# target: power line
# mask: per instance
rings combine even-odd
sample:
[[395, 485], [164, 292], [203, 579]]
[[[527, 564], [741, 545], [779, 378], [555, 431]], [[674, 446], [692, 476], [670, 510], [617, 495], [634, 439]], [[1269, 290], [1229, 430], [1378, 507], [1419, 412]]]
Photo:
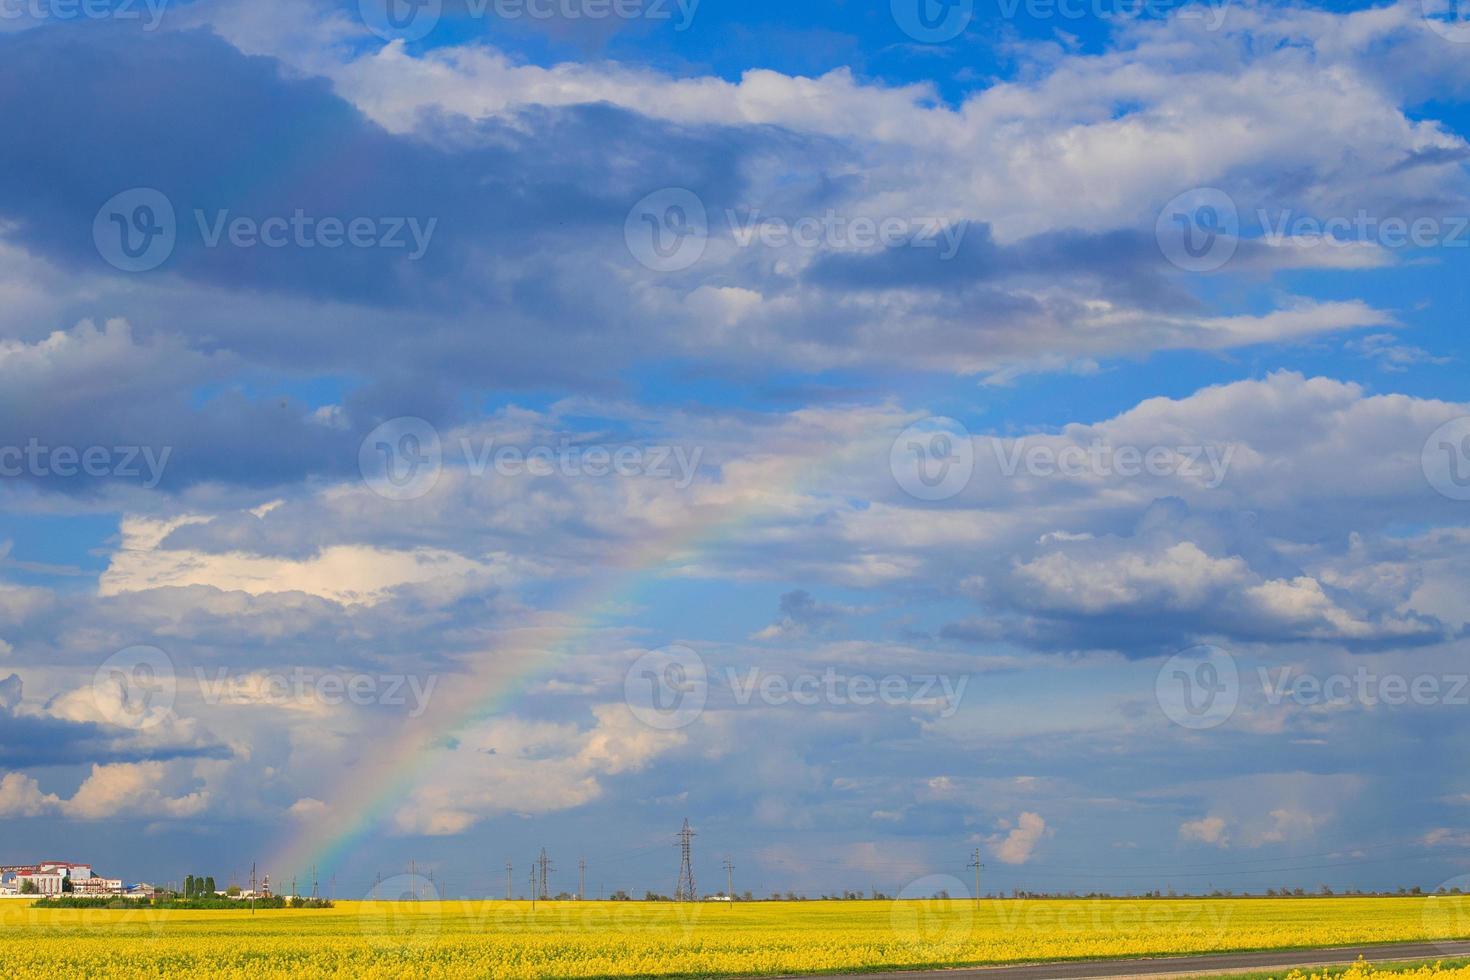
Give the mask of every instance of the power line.
[[981, 860], [981, 853], [978, 847], [974, 851], [968, 867], [974, 869], [975, 875], [975, 887], [974, 899], [978, 906], [981, 897], [980, 886], [980, 874], [984, 866]]
[[698, 899], [692, 862], [692, 838], [697, 835], [690, 827], [688, 819], [686, 817], [678, 836], [681, 853], [681, 865], [675, 891], [675, 901], [682, 902], [694, 901]]
[[537, 863], [540, 875], [539, 898], [544, 901], [550, 900], [549, 884], [549, 872], [555, 868], [543, 846]]

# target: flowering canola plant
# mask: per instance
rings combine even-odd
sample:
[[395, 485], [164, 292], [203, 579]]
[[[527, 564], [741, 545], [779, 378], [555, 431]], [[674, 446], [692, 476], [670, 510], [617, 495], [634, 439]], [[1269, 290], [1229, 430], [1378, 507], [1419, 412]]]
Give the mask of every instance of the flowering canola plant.
[[1374, 966], [1361, 960], [1343, 970], [1324, 970], [1320, 972], [1308, 972], [1298, 969], [1286, 974], [1285, 980], [1470, 980], [1470, 965], [1458, 965], [1447, 967], [1440, 963], [1384, 968]]
[[[1393, 899], [980, 900], [712, 903], [572, 902], [536, 904], [498, 901], [341, 901], [334, 909], [251, 911], [36, 909], [21, 901], [0, 902], [0, 971], [13, 980], [70, 975], [111, 978], [205, 975], [217, 978], [471, 978], [742, 976], [953, 966], [1049, 959], [1100, 958], [1470, 938], [1470, 898], [1447, 896]], [[1470, 972], [1420, 973], [1407, 980], [1470, 980]], [[1361, 971], [1348, 980], [1373, 980]]]

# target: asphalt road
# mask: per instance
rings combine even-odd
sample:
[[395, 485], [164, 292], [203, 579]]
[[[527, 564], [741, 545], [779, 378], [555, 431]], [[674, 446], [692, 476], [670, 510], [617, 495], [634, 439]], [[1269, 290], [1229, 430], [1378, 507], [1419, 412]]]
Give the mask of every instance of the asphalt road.
[[1238, 953], [1144, 959], [1089, 961], [969, 968], [916, 972], [872, 973], [853, 975], [862, 980], [915, 980], [920, 977], [940, 980], [1102, 980], [1131, 977], [1216, 976], [1307, 967], [1349, 964], [1361, 957], [1370, 963], [1421, 962], [1470, 956], [1470, 941], [1305, 950]]

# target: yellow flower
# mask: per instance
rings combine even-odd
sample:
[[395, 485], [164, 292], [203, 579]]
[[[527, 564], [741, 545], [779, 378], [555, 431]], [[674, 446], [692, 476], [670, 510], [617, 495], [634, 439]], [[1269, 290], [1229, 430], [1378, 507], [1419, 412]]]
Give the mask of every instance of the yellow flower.
[[[37, 910], [16, 902], [0, 903], [0, 962], [7, 980], [73, 975], [125, 979], [205, 974], [218, 980], [323, 977], [357, 980], [481, 977], [517, 978], [688, 975], [772, 975], [823, 971], [919, 968], [1037, 960], [1204, 953], [1241, 949], [1368, 944], [1470, 937], [1470, 900], [1456, 896], [1419, 899], [962, 901], [749, 903], [731, 905], [579, 902], [539, 903], [534, 913], [525, 902], [343, 902], [332, 909], [271, 911]], [[1391, 974], [1360, 962], [1340, 971], [1290, 971], [1286, 980], [1470, 980], [1470, 969], [1428, 965]]]

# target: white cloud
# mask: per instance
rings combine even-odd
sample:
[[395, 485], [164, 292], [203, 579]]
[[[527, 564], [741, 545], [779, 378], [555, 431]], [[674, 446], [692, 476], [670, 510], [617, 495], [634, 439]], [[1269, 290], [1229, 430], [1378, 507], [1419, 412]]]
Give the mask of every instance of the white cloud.
[[325, 817], [329, 811], [328, 807], [323, 801], [309, 797], [303, 797], [291, 805], [288, 809], [288, 814], [294, 818], [305, 821], [319, 819]]
[[61, 802], [56, 795], [42, 793], [36, 780], [22, 773], [10, 772], [0, 778], [0, 816], [10, 818], [42, 816], [56, 812]]
[[1020, 814], [1015, 825], [1004, 838], [992, 844], [993, 853], [1001, 862], [1011, 865], [1021, 865], [1030, 861], [1036, 848], [1043, 839], [1051, 834], [1043, 817], [1036, 813], [1027, 811]]
[[23, 774], [9, 773], [0, 779], [0, 815], [12, 817], [48, 815], [90, 821], [142, 818], [180, 818], [198, 815], [206, 809], [210, 796], [204, 790], [171, 797], [164, 788], [172, 779], [165, 764], [160, 762], [94, 764], [89, 774], [70, 799], [42, 793], [35, 779]]
[[662, 732], [643, 726], [622, 704], [593, 707], [595, 724], [585, 731], [569, 724], [528, 721], [513, 717], [495, 718], [458, 735], [452, 747], [445, 747], [429, 764], [430, 770], [413, 792], [411, 800], [394, 812], [393, 825], [399, 833], [439, 836], [459, 834], [487, 818], [498, 815], [536, 815], [577, 808], [598, 799], [603, 794], [602, 777], [640, 770], [661, 755], [685, 744], [688, 737], [679, 731]]
[[1219, 847], [1227, 847], [1229, 843], [1226, 821], [1222, 817], [1213, 816], [1183, 823], [1180, 827], [1180, 836], [1182, 840], [1203, 843]]
[[66, 815], [83, 819], [98, 820], [122, 817], [145, 817], [181, 818], [197, 815], [207, 807], [210, 798], [207, 792], [199, 791], [171, 797], [163, 787], [169, 779], [165, 764], [160, 762], [93, 765], [91, 772], [70, 800], [63, 803], [63, 811]]
[[201, 518], [181, 518], [165, 523], [132, 516], [122, 523], [123, 542], [100, 579], [100, 593], [109, 596], [160, 588], [202, 585], [226, 591], [240, 591], [253, 595], [299, 591], [343, 604], [377, 604], [396, 588], [470, 576], [495, 574], [495, 567], [442, 549], [420, 548], [397, 550], [361, 545], [343, 545], [324, 548], [312, 557], [298, 560], [236, 552], [217, 553], [161, 547], [168, 531]]

